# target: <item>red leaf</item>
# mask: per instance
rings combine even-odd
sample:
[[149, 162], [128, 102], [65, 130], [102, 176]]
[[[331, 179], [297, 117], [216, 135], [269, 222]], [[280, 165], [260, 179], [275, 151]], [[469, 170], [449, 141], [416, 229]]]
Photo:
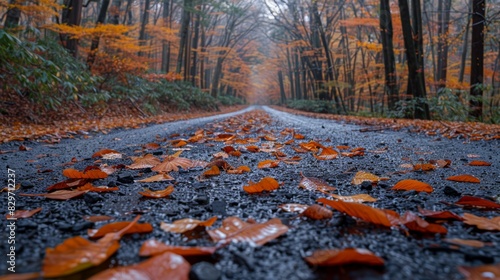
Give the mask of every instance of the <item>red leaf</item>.
[[476, 183], [480, 183], [480, 179], [477, 178], [471, 175], [465, 174], [461, 175], [451, 176], [445, 179], [448, 180], [458, 182]]
[[70, 169], [67, 169], [63, 170], [63, 175], [66, 177], [74, 179], [99, 179], [106, 178], [108, 175], [104, 172], [99, 169], [95, 169], [89, 170], [85, 172], [81, 172], [77, 170], [69, 168]]
[[11, 219], [13, 218], [17, 219], [22, 218], [28, 218], [41, 211], [43, 209], [39, 207], [40, 208], [38, 208], [31, 210], [19, 210], [15, 211], [13, 215], [7, 214], [6, 217], [7, 219]]
[[304, 258], [308, 263], [312, 265], [323, 266], [337, 266], [355, 263], [358, 264], [363, 264], [367, 265], [380, 266], [384, 265], [384, 260], [366, 249], [348, 248], [342, 250], [336, 249], [316, 250], [311, 256]]
[[348, 202], [344, 202], [340, 200], [336, 201], [329, 200], [325, 198], [320, 198], [316, 201], [325, 204], [333, 208], [350, 216], [359, 218], [367, 222], [385, 226], [391, 227], [392, 225], [388, 218], [386, 213], [380, 209], [375, 208], [359, 203]]
[[84, 185], [90, 181], [87, 179], [68, 179], [68, 180], [61, 182], [55, 184], [47, 188], [47, 191], [52, 191], [57, 190], [66, 189], [83, 186]]
[[[99, 238], [104, 236], [109, 233], [118, 232], [131, 224], [132, 222], [124, 221], [122, 222], [116, 222], [107, 224], [98, 229], [88, 229], [87, 233], [90, 238]], [[145, 233], [152, 232], [153, 228], [151, 224], [145, 223], [140, 224], [135, 222], [129, 229], [122, 234]]]
[[82, 195], [87, 192], [86, 191], [82, 191], [74, 190], [76, 191], [64, 190], [59, 190], [54, 192], [45, 194], [30, 194], [22, 193], [18, 195], [23, 196], [33, 197], [40, 196], [51, 199], [60, 200], [66, 200], [77, 197]]
[[436, 224], [429, 223], [422, 219], [412, 212], [408, 211], [400, 218], [400, 220], [402, 225], [404, 225], [411, 231], [415, 231], [425, 233], [431, 233], [438, 234], [436, 233], [445, 234], [447, 233], [447, 229], [440, 225]]
[[457, 220], [461, 221], [464, 219], [451, 211], [434, 211], [420, 208], [419, 206], [418, 209], [419, 213], [428, 218], [437, 219], [446, 219]]
[[458, 200], [455, 204], [459, 205], [476, 207], [485, 208], [498, 209], [500, 208], [500, 204], [498, 204], [492, 201], [477, 197], [469, 196], [464, 196]]
[[491, 166], [491, 163], [490, 162], [475, 160], [469, 163], [469, 166]]
[[142, 257], [152, 256], [161, 254], [165, 252], [169, 252], [177, 254], [183, 256], [207, 256], [211, 255], [216, 251], [217, 247], [198, 247], [176, 246], [168, 245], [162, 242], [158, 241], [154, 239], [150, 239], [145, 241], [142, 245], [138, 254]]
[[432, 186], [426, 183], [417, 180], [407, 179], [405, 180], [400, 181], [391, 189], [396, 190], [403, 190], [407, 191], [410, 190], [414, 190], [420, 192], [424, 192], [431, 193], [433, 190]]
[[314, 220], [329, 219], [333, 216], [333, 212], [330, 210], [324, 207], [317, 204], [316, 204], [309, 206], [302, 214], [302, 215]]

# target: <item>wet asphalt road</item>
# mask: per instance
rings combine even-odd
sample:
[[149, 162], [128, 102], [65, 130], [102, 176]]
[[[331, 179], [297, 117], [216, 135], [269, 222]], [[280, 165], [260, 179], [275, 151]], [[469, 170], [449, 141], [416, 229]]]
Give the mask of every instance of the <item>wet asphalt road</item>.
[[[450, 139], [414, 134], [404, 131], [383, 131], [359, 132], [362, 127], [283, 113], [266, 107], [251, 107], [244, 111], [213, 117], [151, 126], [134, 130], [117, 130], [107, 134], [91, 134], [89, 139], [66, 139], [54, 145], [31, 141], [2, 144], [0, 150], [17, 150], [0, 156], [1, 177], [6, 187], [7, 167], [14, 170], [22, 193], [43, 193], [48, 186], [64, 180], [61, 164], [69, 162], [75, 157], [79, 160], [72, 167], [81, 170], [94, 162], [90, 155], [103, 148], [113, 149], [125, 154], [123, 159], [108, 161], [109, 164], [131, 164], [130, 156], [141, 155], [141, 145], [153, 142], [166, 145], [156, 140], [165, 137], [169, 140], [190, 137], [198, 128], [221, 132], [228, 124], [217, 125], [222, 121], [256, 109], [264, 109], [271, 121], [262, 128], [279, 137], [282, 130], [290, 128], [305, 136], [304, 142], [315, 140], [327, 146], [342, 145], [365, 148], [367, 152], [363, 157], [342, 157], [333, 160], [319, 161], [310, 154], [299, 154], [303, 158], [298, 165], [281, 164], [274, 169], [257, 169], [257, 162], [274, 158], [266, 153], [245, 153], [239, 158], [231, 157], [226, 160], [233, 166], [248, 165], [253, 172], [240, 175], [224, 174], [200, 181], [201, 169], [173, 172], [176, 190], [169, 198], [156, 200], [142, 199], [138, 193], [146, 186], [132, 181], [140, 178], [137, 170], [123, 169], [105, 179], [99, 180], [99, 185], [118, 185], [120, 190], [113, 193], [94, 194], [66, 201], [57, 201], [36, 197], [17, 197], [16, 209], [31, 209], [42, 207], [42, 211], [31, 218], [17, 221], [16, 238], [16, 271], [25, 272], [40, 271], [45, 248], [55, 246], [70, 237], [78, 235], [86, 236], [87, 229], [102, 226], [102, 222], [94, 224], [81, 219], [85, 215], [108, 215], [120, 220], [131, 220], [138, 213], [142, 213], [141, 222], [150, 222], [155, 230], [149, 234], [136, 234], [124, 237], [119, 251], [105, 266], [128, 265], [142, 261], [137, 252], [143, 241], [153, 238], [175, 245], [198, 246], [210, 246], [214, 245], [208, 236], [190, 240], [183, 235], [163, 232], [159, 226], [161, 221], [170, 222], [184, 218], [207, 219], [215, 215], [220, 218], [214, 226], [218, 227], [223, 219], [230, 216], [255, 219], [259, 223], [278, 216], [290, 229], [286, 234], [260, 247], [253, 247], [248, 244], [232, 244], [220, 249], [210, 258], [202, 260], [212, 265], [198, 266], [199, 275], [219, 275], [223, 279], [463, 279], [456, 267], [461, 265], [474, 266], [500, 262], [500, 233], [480, 230], [457, 221], [444, 223], [449, 232], [446, 236], [432, 235], [406, 234], [398, 229], [389, 229], [358, 222], [337, 212], [328, 221], [315, 221], [304, 218], [296, 218], [297, 214], [282, 212], [277, 206], [284, 203], [314, 204], [324, 194], [298, 189], [301, 171], [305, 176], [321, 178], [337, 189], [339, 195], [367, 193], [379, 200], [370, 206], [394, 210], [400, 214], [408, 210], [417, 212], [417, 207], [434, 210], [452, 210], [459, 215], [466, 212], [489, 217], [498, 216], [498, 211], [486, 211], [460, 208], [443, 202], [453, 203], [465, 194], [495, 199], [500, 193], [500, 141], [467, 142], [463, 139]], [[324, 269], [310, 266], [302, 259], [318, 249], [351, 247], [369, 249], [386, 261], [384, 269], [356, 265]], [[182, 153], [185, 158], [208, 161], [226, 145], [221, 142], [189, 144], [191, 149]], [[284, 183], [280, 189], [268, 194], [249, 195], [241, 189], [251, 181], [257, 181], [266, 176], [271, 176]], [[401, 164], [425, 162], [440, 159], [451, 159], [451, 167], [428, 172], [402, 172]], [[423, 181], [434, 187], [434, 193], [399, 192], [389, 189], [401, 179], [414, 179]], [[355, 186], [351, 184], [352, 176], [361, 170], [390, 178], [374, 187], [365, 185]], [[491, 244], [480, 249], [464, 246], [451, 248], [442, 238], [458, 238], [479, 240]], [[8, 274], [6, 260], [8, 231], [3, 225], [0, 234], [0, 275]], [[455, 183], [444, 179], [457, 174], [470, 174], [482, 179], [480, 184]], [[465, 164], [473, 159], [480, 159], [493, 163], [488, 167], [472, 167]], [[7, 195], [2, 191], [0, 215], [5, 216]], [[298, 155], [289, 145], [281, 150], [290, 156]], [[166, 183], [149, 183], [148, 188], [163, 189]], [[162, 148], [156, 151], [157, 155], [172, 154], [172, 150]], [[30, 151], [17, 151], [20, 143], [26, 145]], [[89, 273], [76, 275], [71, 279], [85, 279]], [[277, 142], [284, 142], [291, 138], [283, 136]], [[249, 134], [255, 138], [262, 134]]]

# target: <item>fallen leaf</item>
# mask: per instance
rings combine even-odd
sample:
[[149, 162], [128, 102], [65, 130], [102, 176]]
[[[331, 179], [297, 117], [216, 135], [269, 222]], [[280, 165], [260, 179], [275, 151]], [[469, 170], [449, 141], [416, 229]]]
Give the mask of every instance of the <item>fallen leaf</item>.
[[321, 266], [337, 266], [356, 263], [357, 264], [362, 264], [376, 266], [383, 266], [385, 261], [368, 250], [364, 249], [352, 248], [348, 248], [346, 249], [334, 249], [318, 250], [314, 252], [311, 256], [305, 258], [306, 262], [312, 265]]
[[205, 177], [217, 176], [221, 174], [220, 173], [219, 167], [216, 166], [216, 165], [212, 165], [210, 169], [206, 170], [202, 175]]
[[132, 169], [138, 169], [151, 168], [161, 163], [161, 161], [153, 155], [151, 154], [147, 154], [142, 157], [132, 157], [134, 163], [128, 166], [127, 167], [127, 168]]
[[363, 171], [358, 171], [352, 180], [352, 184], [357, 185], [359, 185], [366, 181], [373, 183], [378, 183], [378, 180], [379, 182], [381, 178], [371, 173]]
[[369, 202], [376, 202], [377, 200], [378, 199], [374, 198], [367, 194], [360, 194], [349, 196], [343, 196], [332, 194], [329, 195], [332, 197], [341, 200], [345, 202], [354, 202], [358, 203]]
[[440, 168], [445, 168], [450, 166], [451, 164], [451, 160], [445, 159], [446, 160], [441, 159], [439, 160], [437, 160], [436, 163]]
[[453, 239], [443, 239], [443, 241], [453, 244], [457, 245], [468, 246], [477, 248], [481, 248], [485, 246], [486, 245], [484, 242], [477, 240], [468, 240], [456, 238], [451, 238]]
[[311, 177], [307, 177], [300, 173], [302, 177], [301, 181], [299, 183], [299, 188], [302, 188], [311, 191], [318, 191], [322, 193], [328, 194], [333, 191], [337, 189], [336, 188], [329, 185], [329, 184], [322, 180], [318, 178]]
[[330, 210], [324, 207], [317, 204], [314, 204], [310, 206], [303, 212], [302, 211], [302, 215], [314, 220], [329, 219], [333, 216], [333, 212]]
[[108, 216], [104, 215], [90, 216], [88, 216], [87, 215], [82, 218], [85, 220], [94, 223], [102, 221], [107, 221], [113, 219], [113, 217]]
[[424, 163], [420, 164], [417, 164], [413, 165], [413, 170], [416, 171], [432, 171], [436, 169], [436, 166], [432, 164], [428, 163]]
[[475, 207], [482, 208], [498, 209], [500, 208], [500, 204], [498, 204], [492, 201], [477, 197], [469, 196], [462, 196], [455, 204], [459, 205]]
[[405, 226], [411, 231], [415, 231], [424, 233], [443, 234], [447, 234], [447, 229], [442, 226], [437, 224], [429, 223], [419, 217], [413, 212], [407, 211], [400, 219], [400, 223]]
[[77, 170], [69, 168], [70, 169], [67, 169], [63, 170], [63, 175], [68, 178], [75, 179], [102, 179], [107, 177], [108, 175], [104, 172], [99, 169], [95, 169], [89, 170], [85, 172], [81, 172]]
[[490, 265], [483, 265], [474, 267], [460, 266], [458, 268], [459, 272], [466, 277], [466, 280], [496, 280], [500, 279], [500, 263], [496, 264]]
[[48, 191], [60, 190], [64, 189], [75, 188], [82, 186], [88, 183], [89, 181], [89, 179], [67, 179], [66, 181], [60, 182], [48, 187], [47, 190]]
[[329, 200], [325, 198], [320, 198], [316, 201], [325, 204], [335, 209], [352, 217], [356, 217], [370, 223], [391, 227], [392, 225], [388, 218], [386, 213], [380, 209], [374, 208], [360, 203], [337, 201]]
[[457, 220], [461, 221], [464, 219], [451, 211], [434, 211], [420, 208], [419, 206], [418, 209], [419, 213], [428, 218], [437, 219], [446, 219]]
[[227, 133], [223, 133], [216, 135], [216, 136], [214, 140], [217, 141], [228, 141], [233, 139], [237, 136], [236, 135]]
[[240, 174], [249, 172], [252, 170], [247, 166], [239, 166], [238, 168], [234, 169], [230, 169], [226, 170], [227, 173], [232, 174]]
[[123, 229], [128, 227], [128, 229], [122, 233], [122, 235], [126, 234], [143, 233], [149, 233], [153, 231], [152, 225], [148, 223], [141, 223], [143, 224], [135, 223], [129, 227], [132, 222], [125, 221], [119, 222], [109, 223], [103, 226], [98, 229], [87, 229], [87, 233], [90, 238], [100, 238], [104, 236], [109, 233], [119, 232]]
[[152, 142], [150, 143], [148, 143], [143, 146], [145, 149], [154, 150], [159, 149], [160, 147], [160, 145], [156, 143]]
[[162, 190], [154, 191], [148, 190], [150, 189], [146, 189], [138, 193], [142, 195], [142, 196], [150, 198], [164, 198], [170, 195], [174, 191], [174, 187], [171, 185], [166, 188]]
[[314, 153], [318, 152], [320, 148], [323, 148], [323, 145], [315, 141], [311, 141], [307, 143], [299, 143], [299, 146], [303, 149]]
[[103, 149], [96, 152], [92, 155], [92, 158], [98, 157], [102, 157], [107, 154], [120, 154], [119, 152], [111, 149]]
[[481, 217], [468, 213], [464, 213], [463, 215], [464, 221], [462, 221], [466, 224], [470, 225], [474, 225], [479, 229], [495, 231], [500, 231], [500, 216], [494, 217], [490, 219], [489, 219], [485, 217]]
[[222, 148], [221, 147], [222, 151], [224, 151], [225, 153], [229, 153], [228, 154], [234, 151], [236, 151], [236, 149], [234, 147], [230, 146], [226, 146]]
[[258, 182], [259, 183], [254, 183], [250, 181], [249, 185], [243, 187], [244, 191], [251, 194], [254, 193], [260, 193], [264, 191], [272, 191], [278, 189], [280, 185], [274, 178], [270, 177], [265, 177]]
[[472, 161], [467, 165], [472, 166], [491, 166], [491, 163], [490, 162], [475, 160], [473, 161]]
[[278, 206], [278, 208], [279, 208], [286, 212], [296, 212], [301, 213], [305, 211], [309, 206], [310, 205], [291, 203], [287, 204], [283, 204]]
[[176, 180], [168, 174], [164, 173], [162, 173], [143, 179], [139, 180], [135, 180], [135, 182], [147, 183], [152, 182], [158, 182], [165, 181]]
[[224, 219], [221, 227], [216, 229], [207, 231], [214, 242], [220, 242], [224, 244], [232, 242], [246, 242], [257, 245], [263, 245], [269, 241], [275, 239], [288, 231], [288, 227], [282, 224], [281, 220], [277, 218], [274, 218], [263, 223], [249, 223], [243, 221], [237, 217], [229, 217]]
[[179, 233], [183, 233], [192, 230], [197, 227], [200, 226], [207, 227], [212, 225], [217, 219], [216, 215], [208, 220], [204, 221], [188, 218], [174, 221], [172, 224], [164, 223], [166, 222], [161, 222], [160, 228], [165, 231], [168, 232]]
[[406, 179], [400, 181], [393, 186], [392, 190], [403, 190], [407, 191], [412, 190], [420, 192], [425, 192], [429, 193], [433, 192], [433, 188], [429, 184], [416, 180], [410, 179]]
[[195, 167], [204, 167], [208, 164], [205, 162], [192, 160], [185, 158], [173, 156], [167, 156], [163, 162], [153, 167], [152, 170], [158, 172], [162, 172], [179, 171], [179, 167], [180, 167], [186, 170]]
[[251, 146], [246, 146], [246, 149], [250, 152], [255, 153], [260, 151], [260, 148], [259, 147], [254, 145], [249, 145]]
[[68, 190], [59, 190], [51, 193], [39, 194], [30, 194], [22, 193], [18, 195], [23, 196], [33, 197], [40, 196], [51, 199], [58, 200], [66, 200], [74, 198], [82, 195], [87, 192], [85, 191], [80, 191], [76, 190], [72, 191]]
[[16, 210], [13, 215], [7, 214], [6, 217], [8, 219], [15, 219], [24, 218], [28, 218], [41, 211], [43, 209], [39, 207], [39, 208], [34, 209], [30, 210]]
[[170, 252], [184, 257], [189, 256], [210, 256], [216, 251], [217, 247], [196, 247], [180, 246], [176, 246], [168, 245], [162, 242], [158, 241], [154, 239], [149, 239], [144, 242], [141, 247], [139, 251], [139, 256], [144, 257], [153, 256], [161, 254], [165, 252]]
[[89, 182], [83, 186], [77, 188], [78, 191], [95, 192], [108, 192], [117, 191], [120, 189], [117, 187], [99, 186], [100, 187], [93, 186], [92, 183]]
[[128, 279], [155, 280], [158, 279], [181, 280], [188, 280], [191, 266], [182, 256], [168, 252], [158, 255], [140, 263], [128, 266], [111, 268], [97, 274], [90, 278], [90, 280], [105, 280]]
[[279, 166], [279, 160], [266, 160], [259, 162], [257, 167], [260, 169], [267, 168], [274, 168]]
[[328, 147], [323, 147], [321, 153], [317, 155], [313, 154], [314, 157], [319, 160], [330, 160], [335, 159], [338, 157], [339, 153], [333, 149]]
[[18, 149], [20, 150], [18, 151], [28, 151], [32, 149], [33, 148], [29, 148], [24, 145], [20, 145]]
[[471, 175], [465, 174], [461, 175], [451, 176], [447, 178], [446, 179], [446, 180], [458, 182], [476, 183], [480, 183], [480, 180], [477, 178]]
[[133, 222], [119, 232], [107, 234], [96, 242], [92, 242], [80, 236], [73, 237], [66, 240], [54, 248], [47, 248], [46, 251], [42, 269], [44, 277], [50, 278], [66, 276], [93, 266], [98, 266], [106, 260], [118, 250], [120, 246], [119, 241], [125, 232], [137, 222], [140, 216], [137, 216]]

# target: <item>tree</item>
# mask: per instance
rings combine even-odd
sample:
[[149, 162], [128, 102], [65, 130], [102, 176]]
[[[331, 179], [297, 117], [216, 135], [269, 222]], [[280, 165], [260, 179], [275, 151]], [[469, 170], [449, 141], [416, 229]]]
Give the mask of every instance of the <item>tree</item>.
[[396, 104], [399, 100], [398, 96], [397, 77], [395, 65], [395, 58], [393, 44], [393, 35], [392, 18], [390, 9], [389, 0], [380, 0], [380, 25], [381, 37], [383, 53], [385, 74], [385, 90], [388, 95], [388, 106], [389, 110], [396, 110]]
[[470, 92], [471, 98], [469, 103], [470, 109], [469, 115], [474, 118], [478, 119], [482, 119], [482, 100], [481, 100], [483, 92], [484, 58], [484, 37], [485, 15], [485, 0], [473, 0], [472, 32], [471, 53], [471, 67], [470, 86], [471, 84]]
[[[79, 26], [81, 22], [81, 15], [83, 4], [83, 0], [66, 0], [68, 1], [63, 10], [62, 23], [71, 26]], [[65, 46], [71, 54], [76, 58], [78, 54], [78, 40], [74, 38], [67, 36], [63, 36], [66, 42]]]

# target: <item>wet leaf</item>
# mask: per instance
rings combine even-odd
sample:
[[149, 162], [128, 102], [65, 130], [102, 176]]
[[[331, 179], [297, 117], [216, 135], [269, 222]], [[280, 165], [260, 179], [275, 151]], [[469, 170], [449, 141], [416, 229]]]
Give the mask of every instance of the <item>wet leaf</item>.
[[278, 208], [279, 208], [286, 212], [296, 212], [301, 213], [305, 211], [309, 206], [310, 205], [291, 203], [287, 204], [283, 204], [278, 206]]
[[68, 190], [59, 190], [51, 193], [39, 194], [30, 194], [22, 193], [18, 195], [23, 196], [27, 196], [32, 197], [41, 196], [49, 199], [60, 200], [66, 200], [74, 198], [82, 195], [87, 192], [85, 191], [80, 191], [76, 190], [72, 191]]
[[468, 246], [477, 248], [481, 248], [485, 246], [486, 245], [484, 242], [477, 240], [468, 240], [456, 238], [451, 238], [453, 239], [443, 239], [443, 241], [453, 244], [457, 245]]
[[365, 181], [368, 181], [372, 183], [378, 183], [378, 180], [379, 182], [381, 178], [371, 173], [363, 171], [358, 171], [352, 180], [352, 184], [356, 185], [360, 185], [361, 184]]
[[316, 155], [315, 154], [313, 155], [316, 159], [321, 160], [330, 160], [335, 159], [339, 156], [338, 152], [331, 148], [327, 147], [323, 147], [320, 154]]
[[458, 269], [463, 276], [466, 277], [466, 280], [496, 280], [500, 279], [500, 263], [496, 264], [490, 265], [483, 265], [474, 267], [460, 266], [459, 265]]
[[260, 151], [260, 148], [259, 147], [254, 145], [249, 145], [251, 146], [246, 146], [246, 149], [250, 152], [255, 153]]
[[160, 279], [183, 280], [188, 280], [191, 266], [182, 256], [168, 252], [158, 255], [140, 263], [128, 266], [112, 268], [99, 273], [90, 278], [89, 280], [106, 280], [129, 279], [152, 280]]
[[7, 214], [6, 217], [7, 219], [11, 219], [13, 218], [17, 219], [24, 218], [28, 218], [41, 211], [43, 209], [39, 207], [39, 208], [34, 209], [30, 210], [16, 210], [13, 215]]
[[239, 166], [238, 168], [234, 169], [230, 169], [226, 170], [227, 173], [232, 174], [241, 174], [246, 173], [251, 171], [251, 169], [247, 166]]
[[66, 189], [79, 187], [84, 185], [88, 183], [89, 181], [89, 179], [68, 179], [68, 180], [54, 184], [54, 185], [48, 187], [47, 190], [48, 191], [52, 191]]
[[280, 185], [278, 181], [271, 177], [264, 177], [262, 180], [257, 183], [249, 182], [249, 185], [243, 187], [244, 191], [251, 194], [254, 193], [260, 193], [264, 191], [272, 191], [278, 189]]
[[418, 209], [419, 213], [428, 218], [437, 219], [444, 219], [457, 220], [461, 221], [464, 219], [451, 211], [434, 211], [420, 208], [419, 206]]
[[100, 215], [96, 216], [84, 216], [83, 219], [90, 222], [94, 223], [102, 221], [107, 221], [113, 219], [113, 217], [104, 215]]
[[257, 167], [260, 169], [267, 168], [274, 168], [279, 166], [279, 160], [266, 160], [259, 162]]
[[393, 186], [392, 190], [406, 190], [404, 191], [414, 190], [420, 192], [425, 192], [429, 193], [433, 192], [433, 187], [428, 184], [417, 180], [409, 179], [405, 179], [407, 180], [402, 180]]
[[166, 188], [162, 190], [154, 191], [147, 189], [138, 193], [142, 195], [142, 196], [150, 198], [164, 198], [170, 195], [174, 191], [174, 187], [171, 185]]
[[158, 182], [165, 181], [176, 180], [168, 174], [164, 173], [162, 173], [143, 179], [139, 180], [135, 180], [135, 182], [145, 183], [154, 182]]
[[491, 163], [490, 162], [475, 160], [473, 161], [472, 161], [467, 165], [472, 166], [491, 166]]
[[329, 219], [333, 216], [333, 212], [330, 210], [324, 207], [317, 204], [314, 204], [310, 206], [303, 212], [302, 211], [302, 215], [314, 220]]
[[152, 142], [150, 143], [148, 143], [143, 146], [145, 149], [154, 150], [159, 149], [160, 147], [160, 145], [156, 143]]
[[157, 255], [161, 254], [165, 252], [169, 252], [183, 256], [210, 256], [216, 251], [217, 247], [198, 247], [178, 246], [174, 246], [163, 243], [154, 239], [149, 239], [144, 242], [139, 250], [139, 254], [141, 257], [145, 257]]
[[98, 229], [87, 229], [87, 233], [90, 238], [100, 238], [104, 236], [109, 233], [119, 232], [123, 229], [128, 227], [128, 229], [122, 233], [122, 235], [126, 234], [143, 233], [149, 233], [153, 231], [152, 225], [148, 223], [134, 223], [133, 225], [129, 226], [132, 222], [124, 221], [122, 222], [117, 222], [111, 223], [104, 225]]
[[477, 197], [469, 196], [463, 196], [454, 204], [460, 205], [474, 207], [483, 208], [496, 209], [500, 209], [500, 204], [498, 204], [492, 201]]
[[447, 178], [446, 179], [446, 180], [458, 182], [475, 183], [480, 183], [480, 180], [477, 178], [471, 175], [465, 174], [461, 175], [451, 176]]
[[203, 176], [208, 177], [221, 175], [220, 174], [219, 166], [218, 168], [216, 165], [212, 165], [210, 169], [205, 171], [203, 174]]
[[436, 166], [432, 164], [428, 163], [420, 163], [422, 164], [417, 164], [413, 165], [413, 170], [416, 171], [432, 171], [436, 169]]
[[132, 169], [138, 169], [151, 168], [159, 164], [160, 164], [161, 161], [153, 155], [151, 154], [147, 154], [142, 157], [131, 157], [134, 162], [134, 163], [128, 166], [127, 167], [127, 168]]
[[314, 152], [314, 153], [318, 152], [320, 148], [323, 148], [323, 145], [315, 141], [311, 141], [307, 143], [299, 143], [299, 146], [303, 149], [307, 151]]
[[83, 186], [77, 188], [78, 191], [95, 192], [107, 192], [118, 191], [119, 189], [118, 187], [114, 187], [102, 186], [97, 187], [93, 185], [91, 184], [93, 183], [88, 183]]
[[120, 154], [119, 152], [111, 149], [103, 149], [96, 152], [92, 155], [92, 158], [98, 157], [102, 157], [107, 154]]
[[68, 178], [75, 179], [93, 179], [91, 180], [98, 179], [102, 179], [107, 177], [108, 175], [104, 172], [99, 169], [92, 169], [85, 172], [81, 172], [77, 170], [69, 168], [70, 169], [67, 169], [63, 170], [63, 175]]
[[405, 226], [411, 231], [415, 231], [424, 233], [441, 234], [447, 234], [447, 229], [442, 226], [437, 224], [429, 223], [419, 217], [413, 212], [407, 211], [400, 219], [400, 223]]
[[318, 178], [311, 177], [307, 177], [305, 176], [301, 173], [302, 178], [300, 182], [299, 183], [299, 188], [302, 188], [311, 191], [317, 191], [328, 194], [333, 191], [337, 189], [336, 188], [329, 185], [329, 184], [322, 180]]
[[306, 262], [312, 265], [321, 266], [337, 266], [356, 263], [356, 264], [360, 264], [376, 266], [384, 266], [384, 260], [366, 249], [348, 248], [346, 249], [334, 249], [318, 250], [314, 252], [311, 256], [305, 258]]
[[236, 151], [236, 149], [234, 147], [230, 146], [226, 146], [221, 149], [224, 151], [224, 152], [229, 154], [230, 153], [234, 151]]
[[371, 223], [391, 227], [392, 225], [388, 218], [386, 213], [380, 209], [375, 208], [359, 203], [350, 202], [336, 201], [329, 200], [325, 198], [320, 198], [316, 201], [325, 204], [335, 209], [352, 217], [355, 217]]
[[206, 227], [211, 226], [218, 219], [215, 216], [205, 221], [204, 221], [188, 218], [174, 221], [172, 224], [164, 223], [166, 222], [161, 222], [161, 226], [160, 224], [161, 229], [167, 232], [179, 233], [183, 233], [192, 230], [197, 227], [199, 226]]
[[470, 225], [474, 225], [479, 229], [495, 231], [500, 231], [500, 216], [494, 217], [490, 219], [489, 219], [485, 217], [481, 217], [468, 213], [464, 213], [463, 215], [464, 221], [462, 221], [466, 224]]
[[43, 262], [43, 276], [48, 278], [66, 276], [93, 266], [98, 266], [106, 260], [118, 250], [120, 246], [119, 241], [125, 232], [137, 222], [140, 217], [139, 215], [128, 227], [124, 228], [119, 232], [107, 234], [96, 242], [92, 242], [80, 236], [73, 237], [66, 240], [54, 248], [47, 248]]
[[167, 156], [163, 162], [153, 167], [152, 170], [158, 172], [162, 172], [179, 171], [179, 167], [184, 169], [186, 170], [195, 167], [204, 167], [208, 164], [205, 162], [199, 161], [195, 161], [185, 158], [173, 156]]
[[222, 221], [222, 226], [216, 229], [207, 231], [214, 242], [220, 242], [224, 244], [232, 242], [246, 242], [257, 245], [262, 245], [280, 236], [288, 231], [288, 227], [282, 224], [281, 220], [277, 218], [274, 218], [264, 223], [249, 223], [243, 221], [237, 217], [229, 217]]
[[378, 199], [374, 198], [367, 194], [360, 194], [349, 196], [343, 196], [332, 194], [329, 195], [332, 197], [341, 200], [345, 202], [354, 202], [358, 203], [369, 202], [376, 202], [377, 200]]

